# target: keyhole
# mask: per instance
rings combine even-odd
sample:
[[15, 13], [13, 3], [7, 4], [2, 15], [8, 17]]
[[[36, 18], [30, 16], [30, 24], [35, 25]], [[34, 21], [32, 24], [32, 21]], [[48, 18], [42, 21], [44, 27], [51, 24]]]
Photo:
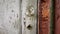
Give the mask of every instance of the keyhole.
[[27, 27], [28, 30], [31, 30], [32, 28], [31, 24], [30, 26], [29, 24]]

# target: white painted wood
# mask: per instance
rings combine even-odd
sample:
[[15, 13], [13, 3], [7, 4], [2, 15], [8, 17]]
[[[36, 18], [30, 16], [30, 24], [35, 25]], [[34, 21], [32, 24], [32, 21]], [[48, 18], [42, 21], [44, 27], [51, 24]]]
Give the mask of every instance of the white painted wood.
[[21, 31], [21, 19], [20, 21], [21, 17], [20, 19], [21, 15], [20, 17], [21, 13], [20, 15], [21, 11], [20, 10], [21, 6], [20, 8], [21, 4], [20, 6], [21, 2], [20, 0], [0, 0], [0, 34], [22, 34]]
[[[22, 7], [21, 5], [22, 11], [22, 34], [36, 34], [36, 29], [37, 17], [37, 0], [22, 0]], [[29, 25], [30, 25], [30, 26], [29, 27]]]

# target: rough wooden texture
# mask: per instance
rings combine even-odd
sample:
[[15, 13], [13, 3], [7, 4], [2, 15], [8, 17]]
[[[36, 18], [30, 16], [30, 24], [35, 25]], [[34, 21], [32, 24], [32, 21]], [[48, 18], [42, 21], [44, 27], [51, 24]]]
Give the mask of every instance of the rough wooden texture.
[[42, 34], [50, 34], [50, 0], [39, 0], [38, 5], [38, 28], [39, 26], [38, 30], [39, 32], [37, 33]]
[[60, 0], [55, 0], [55, 34], [60, 34]]
[[0, 0], [0, 34], [21, 34], [21, 28], [20, 15], [20, 0]]

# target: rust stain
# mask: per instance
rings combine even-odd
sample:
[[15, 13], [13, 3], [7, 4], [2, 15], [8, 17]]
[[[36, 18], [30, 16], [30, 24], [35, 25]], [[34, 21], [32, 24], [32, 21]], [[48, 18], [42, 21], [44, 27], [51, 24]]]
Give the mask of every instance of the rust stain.
[[43, 1], [45, 2], [42, 2], [41, 6], [42, 4], [42, 16], [43, 20], [41, 21], [48, 20], [50, 12], [49, 7], [49, 5], [47, 1]]
[[[40, 4], [39, 2], [39, 6], [38, 9], [39, 7], [38, 13], [39, 11], [38, 17], [39, 22], [38, 20], [39, 25], [38, 23], [39, 29], [39, 34], [50, 34], [50, 25], [49, 27], [50, 21], [50, 0], [41, 0]], [[40, 7], [41, 7], [41, 8], [40, 9]]]

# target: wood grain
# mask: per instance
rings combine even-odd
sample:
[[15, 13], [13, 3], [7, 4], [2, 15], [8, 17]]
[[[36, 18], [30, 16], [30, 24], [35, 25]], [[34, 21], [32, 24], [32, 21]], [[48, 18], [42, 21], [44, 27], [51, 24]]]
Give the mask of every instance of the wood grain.
[[60, 34], [60, 0], [55, 0], [55, 34]]

